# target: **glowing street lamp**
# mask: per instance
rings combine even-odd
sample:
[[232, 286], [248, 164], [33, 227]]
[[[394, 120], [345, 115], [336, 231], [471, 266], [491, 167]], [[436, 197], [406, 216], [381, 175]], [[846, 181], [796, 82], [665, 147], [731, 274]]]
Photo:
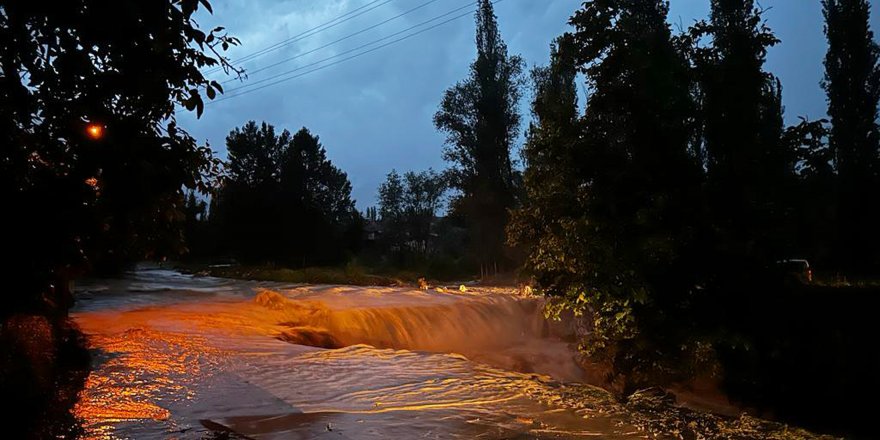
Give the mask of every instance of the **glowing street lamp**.
[[100, 140], [104, 135], [104, 128], [102, 125], [95, 123], [89, 123], [86, 127], [86, 132], [87, 136], [93, 140]]

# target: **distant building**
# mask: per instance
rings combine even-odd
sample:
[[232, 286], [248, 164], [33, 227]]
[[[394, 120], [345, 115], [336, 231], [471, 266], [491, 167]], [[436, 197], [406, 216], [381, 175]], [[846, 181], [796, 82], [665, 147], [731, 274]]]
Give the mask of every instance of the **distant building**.
[[365, 240], [369, 243], [373, 243], [377, 241], [382, 233], [381, 222], [373, 220], [368, 220], [364, 227], [364, 236]]

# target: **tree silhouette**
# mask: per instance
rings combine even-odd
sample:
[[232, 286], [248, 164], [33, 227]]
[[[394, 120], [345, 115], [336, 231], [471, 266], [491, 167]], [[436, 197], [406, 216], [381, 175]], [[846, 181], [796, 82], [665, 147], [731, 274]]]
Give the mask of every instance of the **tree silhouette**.
[[504, 246], [504, 230], [508, 220], [508, 210], [514, 207], [516, 176], [513, 168], [511, 154], [519, 130], [520, 118], [517, 107], [521, 95], [523, 62], [520, 57], [508, 55], [506, 46], [501, 37], [491, 0], [481, 0], [476, 15], [476, 35], [477, 59], [472, 63], [469, 77], [447, 90], [434, 119], [435, 126], [447, 135], [444, 159], [452, 164], [448, 172], [450, 184], [461, 193], [452, 203], [452, 210], [459, 210], [467, 220], [472, 250], [479, 262], [483, 273], [505, 263]]
[[831, 119], [830, 148], [838, 173], [837, 185], [838, 219], [836, 256], [840, 267], [863, 274], [877, 269], [880, 258], [880, 233], [877, 229], [880, 213], [876, 198], [880, 192], [878, 177], [880, 170], [880, 129], [877, 124], [880, 99], [880, 49], [869, 26], [870, 4], [864, 0], [823, 0], [823, 10], [826, 22], [825, 31], [829, 46], [825, 61], [825, 78], [822, 84], [828, 96], [828, 113]]
[[[174, 122], [176, 104], [202, 112], [204, 94], [210, 98], [220, 91], [220, 85], [203, 77], [199, 69], [219, 65], [215, 49], [237, 43], [219, 28], [206, 33], [198, 29], [191, 17], [200, 4], [210, 9], [206, 1], [117, 2], [112, 4], [85, 0], [60, 4], [43, 1], [5, 3], [0, 18], [2, 59], [0, 136], [5, 146], [0, 163], [2, 197], [10, 214], [5, 231], [8, 248], [2, 264], [17, 275], [13, 291], [20, 292], [4, 302], [4, 310], [41, 306], [33, 302], [54, 286], [67, 286], [66, 280], [86, 267], [103, 264], [112, 265], [124, 259], [174, 254], [181, 249], [180, 238], [184, 187], [197, 188], [214, 169], [210, 148], [200, 146]], [[152, 42], [162, 41], [161, 48]]]
[[[550, 69], [535, 72], [537, 96], [532, 108], [539, 120], [531, 129], [526, 151], [528, 200], [522, 212], [524, 224], [514, 223], [511, 231], [534, 243], [528, 267], [557, 306], [591, 314], [594, 329], [586, 345], [593, 354], [609, 358], [617, 372], [628, 373], [629, 386], [636, 386], [649, 374], [659, 372], [694, 349], [686, 332], [680, 333], [670, 323], [682, 318], [677, 311], [694, 291], [692, 238], [699, 213], [700, 167], [691, 153], [693, 102], [685, 57], [676, 49], [666, 20], [667, 6], [663, 1], [590, 0], [570, 19], [577, 32], [559, 40]], [[583, 118], [576, 122], [572, 70], [575, 65], [586, 74], [591, 91]]]
[[357, 230], [360, 218], [351, 199], [351, 186], [346, 174], [332, 164], [318, 138], [304, 128], [292, 136], [286, 129], [277, 135], [274, 127], [264, 122], [258, 126], [253, 120], [241, 127], [234, 129], [227, 138], [227, 147], [229, 152], [228, 175], [212, 211], [212, 222], [228, 247], [227, 251], [247, 261], [265, 261], [303, 265], [315, 265], [339, 262], [359, 238]]
[[442, 176], [430, 168], [429, 170], [418, 173], [410, 171], [404, 175], [406, 190], [404, 194], [403, 207], [409, 242], [414, 251], [423, 257], [427, 257], [429, 253], [435, 219], [441, 206], [443, 196], [446, 190], [446, 183]]
[[379, 188], [379, 208], [383, 229], [382, 239], [384, 251], [402, 265], [412, 264], [414, 258], [424, 260], [430, 252], [435, 220], [442, 203], [447, 188], [445, 179], [433, 169], [417, 173], [412, 171], [407, 172], [402, 176], [393, 169]]
[[[522, 206], [514, 212], [508, 230], [511, 244], [525, 245], [533, 250], [525, 266], [530, 271], [540, 276], [547, 267], [543, 265], [549, 261], [540, 249], [542, 241], [564, 240], [566, 232], [562, 220], [580, 215], [580, 210], [578, 192], [581, 170], [579, 161], [582, 147], [581, 136], [583, 128], [578, 109], [576, 82], [577, 67], [573, 34], [564, 34], [551, 47], [551, 64], [547, 67], [537, 67], [530, 73], [535, 94], [531, 107], [533, 119], [528, 129], [523, 154], [525, 163], [524, 184], [525, 195]], [[551, 276], [539, 280], [541, 285], [552, 285]]]
[[351, 197], [352, 186], [346, 174], [336, 167], [328, 158], [318, 136], [312, 135], [308, 129], [302, 128], [294, 135], [290, 144], [281, 154], [280, 177], [281, 201], [284, 208], [282, 229], [288, 237], [283, 243], [297, 254], [294, 260], [305, 266], [311, 264], [323, 264], [342, 261], [352, 244], [350, 235], [354, 233], [359, 241], [359, 232], [351, 229], [359, 227], [360, 216]]
[[696, 51], [696, 71], [702, 96], [703, 136], [708, 174], [707, 196], [715, 229], [720, 236], [717, 242], [727, 252], [735, 255], [755, 257], [769, 261], [785, 257], [786, 220], [791, 220], [783, 200], [794, 171], [794, 158], [781, 141], [783, 130], [780, 81], [763, 69], [768, 48], [779, 42], [763, 21], [760, 10], [756, 9], [752, 0], [712, 0], [710, 22], [697, 24], [693, 30], [700, 37], [711, 37], [711, 44]]
[[[75, 399], [78, 376], [65, 369], [81, 340], [61, 323], [72, 301], [69, 281], [90, 270], [119, 266], [127, 260], [176, 255], [182, 250], [184, 189], [206, 188], [217, 167], [208, 147], [200, 145], [176, 124], [175, 111], [179, 106], [202, 113], [205, 95], [209, 100], [222, 90], [220, 85], [203, 77], [201, 69], [226, 63], [217, 52], [238, 41], [225, 35], [222, 28], [202, 32], [192, 18], [198, 8], [211, 9], [206, 0], [116, 1], [81, 0], [65, 2], [36, 0], [3, 2], [0, 8], [0, 198], [4, 204], [1, 265], [5, 272], [8, 291], [0, 302], [0, 352], [0, 394], [16, 397], [16, 404], [3, 415], [13, 422], [7, 435], [16, 438], [52, 438], [73, 436], [58, 430], [53, 420], [69, 409]], [[47, 332], [31, 327], [22, 335], [6, 324], [24, 314], [49, 316], [54, 328]], [[43, 354], [30, 353], [16, 340], [30, 340]], [[38, 366], [27, 361], [41, 358], [51, 359]]]
[[803, 117], [800, 123], [787, 128], [782, 139], [786, 149], [795, 153], [797, 167], [797, 187], [790, 195], [792, 204], [796, 207], [797, 217], [789, 222], [789, 227], [797, 239], [791, 243], [792, 254], [808, 257], [811, 264], [821, 267], [834, 267], [837, 263], [833, 252], [837, 249], [836, 212], [837, 205], [836, 176], [832, 151], [828, 143], [829, 128], [827, 119], [810, 121]]
[[208, 205], [206, 201], [200, 200], [195, 191], [189, 191], [185, 199], [185, 204], [183, 209], [185, 220], [183, 231], [188, 253], [192, 252], [193, 248], [197, 248], [206, 250], [211, 246], [206, 242], [208, 235]]
[[379, 219], [378, 208], [374, 206], [370, 207], [369, 206], [364, 214], [365, 221], [366, 220], [373, 222], [377, 222]]
[[226, 138], [228, 154], [227, 175], [211, 220], [218, 223], [217, 231], [221, 234], [227, 250], [246, 260], [275, 260], [282, 257], [278, 234], [282, 229], [282, 219], [280, 215], [281, 201], [277, 199], [279, 190], [280, 160], [282, 153], [290, 144], [291, 136], [286, 130], [277, 136], [273, 126], [265, 123], [258, 125], [253, 120], [241, 127], [234, 129]]
[[382, 222], [383, 227], [382, 240], [382, 246], [386, 252], [396, 253], [401, 250], [406, 239], [404, 209], [404, 204], [405, 190], [402, 178], [396, 170], [393, 170], [387, 174], [386, 179], [380, 186], [378, 190], [379, 208], [379, 216]]

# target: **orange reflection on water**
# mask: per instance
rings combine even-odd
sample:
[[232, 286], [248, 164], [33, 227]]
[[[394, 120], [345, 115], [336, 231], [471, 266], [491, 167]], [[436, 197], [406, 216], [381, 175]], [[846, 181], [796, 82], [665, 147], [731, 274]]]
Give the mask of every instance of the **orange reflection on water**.
[[193, 393], [188, 384], [188, 378], [198, 377], [204, 367], [202, 357], [198, 353], [204, 353], [206, 345], [202, 338], [140, 329], [133, 329], [120, 334], [91, 336], [89, 342], [94, 354], [94, 366], [74, 412], [83, 421], [90, 438], [113, 438], [114, 426], [125, 422], [137, 423], [145, 421], [160, 422], [168, 421], [171, 413], [164, 405], [192, 398]]
[[[453, 434], [448, 437], [471, 438], [486, 432], [524, 432], [535, 428], [515, 417], [552, 422], [557, 416], [546, 409], [558, 394], [543, 376], [506, 371], [474, 364], [469, 358], [479, 355], [489, 363], [502, 366], [512, 365], [524, 373], [549, 373], [562, 378], [577, 377], [578, 371], [566, 342], [542, 338], [553, 333], [535, 300], [476, 292], [465, 294], [416, 290], [321, 286], [286, 290], [255, 289], [245, 297], [191, 296], [185, 301], [153, 304], [119, 309], [101, 309], [77, 313], [75, 318], [95, 351], [93, 370], [77, 410], [91, 438], [195, 438], [211, 429], [204, 420], [253, 436], [299, 432], [302, 439], [325, 433], [325, 427], [337, 423], [354, 434], [367, 423], [390, 438], [412, 438], [431, 431]], [[550, 425], [579, 427], [586, 422], [568, 410], [567, 419]], [[335, 350], [318, 350], [295, 344], [323, 347], [348, 347]], [[410, 427], [400, 419], [421, 419]]]

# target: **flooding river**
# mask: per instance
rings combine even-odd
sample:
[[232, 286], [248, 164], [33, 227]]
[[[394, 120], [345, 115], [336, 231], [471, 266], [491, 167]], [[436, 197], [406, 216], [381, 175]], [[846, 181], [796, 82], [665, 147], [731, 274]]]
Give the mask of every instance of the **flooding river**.
[[185, 275], [164, 269], [144, 269], [129, 273], [124, 279], [92, 282], [80, 287], [74, 319], [88, 336], [94, 367], [75, 412], [83, 420], [89, 439], [191, 439], [216, 438], [289, 439], [331, 438], [336, 439], [423, 439], [596, 438], [615, 439], [648, 438], [628, 412], [605, 391], [583, 384], [584, 374], [575, 361], [571, 326], [543, 319], [541, 299], [522, 297], [511, 291], [330, 286], [310, 286], [250, 282]]

